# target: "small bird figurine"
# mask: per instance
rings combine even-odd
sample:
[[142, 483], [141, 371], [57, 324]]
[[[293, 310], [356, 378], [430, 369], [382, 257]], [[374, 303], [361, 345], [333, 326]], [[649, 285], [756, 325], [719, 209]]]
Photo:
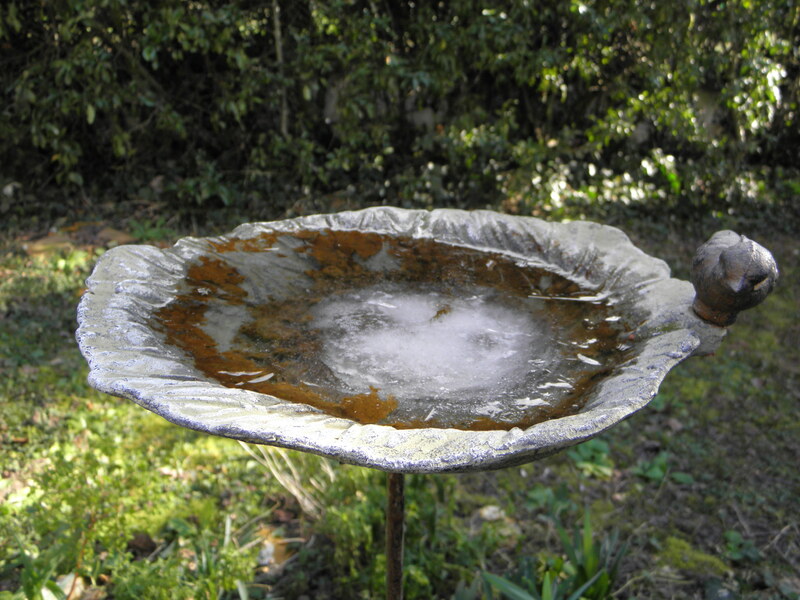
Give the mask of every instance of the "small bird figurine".
[[729, 230], [717, 232], [703, 245], [698, 249], [692, 264], [691, 280], [695, 288], [696, 296], [692, 308], [701, 318], [720, 326], [728, 326], [734, 322], [738, 312], [755, 306], [764, 300], [772, 290], [778, 277], [777, 264], [769, 251], [746, 237]]

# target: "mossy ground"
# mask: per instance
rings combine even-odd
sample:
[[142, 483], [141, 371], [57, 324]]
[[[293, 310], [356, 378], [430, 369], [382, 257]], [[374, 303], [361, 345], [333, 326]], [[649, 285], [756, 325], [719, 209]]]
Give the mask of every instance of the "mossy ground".
[[[0, 298], [0, 598], [34, 597], [47, 582], [74, 571], [81, 575], [93, 597], [124, 598], [365, 598], [382, 596], [384, 474], [295, 453], [276, 453], [272, 475], [235, 442], [178, 428], [130, 403], [94, 392], [85, 382], [87, 370], [73, 339], [75, 305], [98, 250], [89, 242], [31, 257], [23, 250], [21, 237], [9, 236], [2, 247]], [[481, 570], [508, 575], [530, 555], [549, 561], [561, 551], [551, 517], [557, 515], [565, 524], [578, 523], [584, 508], [589, 507], [596, 537], [618, 529], [631, 545], [616, 583], [615, 598], [797, 598], [800, 591], [800, 359], [800, 286], [797, 282], [800, 244], [796, 238], [771, 236], [760, 240], [772, 250], [781, 268], [781, 282], [765, 304], [740, 316], [716, 356], [692, 359], [670, 373], [652, 405], [597, 439], [579, 448], [524, 467], [477, 474], [408, 477], [406, 596], [412, 598], [450, 597], [459, 581], [469, 581]], [[666, 259], [681, 278], [702, 235], [634, 221], [623, 226], [644, 250]], [[277, 471], [299, 483], [323, 512], [313, 516], [274, 478]], [[270, 547], [275, 554], [271, 565], [264, 556]]]

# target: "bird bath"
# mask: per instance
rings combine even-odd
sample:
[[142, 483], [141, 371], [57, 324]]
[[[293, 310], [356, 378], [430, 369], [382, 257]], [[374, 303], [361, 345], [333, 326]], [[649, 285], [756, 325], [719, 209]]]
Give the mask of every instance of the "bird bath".
[[403, 498], [403, 474], [486, 470], [530, 462], [597, 435], [648, 404], [669, 370], [687, 357], [714, 351], [737, 311], [759, 302], [771, 289], [778, 272], [766, 251], [730, 231], [717, 234], [697, 254], [693, 284], [671, 278], [667, 264], [640, 251], [617, 229], [588, 222], [554, 223], [484, 211], [412, 211], [386, 207], [241, 226], [223, 238], [185, 238], [170, 249], [128, 245], [110, 250], [98, 262], [79, 307], [78, 342], [90, 366], [90, 383], [101, 391], [128, 398], [179, 425], [248, 442], [298, 449], [389, 472], [389, 500], [387, 512], [388, 597], [401, 597]]

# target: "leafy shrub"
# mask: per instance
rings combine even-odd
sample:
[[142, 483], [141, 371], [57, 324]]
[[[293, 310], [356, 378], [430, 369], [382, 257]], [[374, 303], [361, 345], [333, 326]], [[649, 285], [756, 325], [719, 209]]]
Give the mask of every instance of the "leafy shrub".
[[389, 202], [406, 206], [458, 205], [464, 207], [495, 205], [506, 196], [516, 200], [515, 209], [559, 216], [565, 204], [631, 203], [686, 212], [737, 209], [764, 201], [786, 205], [797, 193], [780, 181], [798, 181], [796, 159], [800, 61], [793, 33], [797, 16], [788, 0], [737, 0], [720, 4], [697, 0], [679, 5], [620, 0], [605, 3], [502, 1], [477, 6], [466, 0], [438, 4], [403, 2], [383, 4], [346, 0], [318, 3], [274, 0], [270, 3], [162, 0], [146, 4], [129, 0], [67, 0], [55, 4], [9, 1], [0, 10], [0, 41], [6, 58], [0, 75], [6, 108], [0, 115], [1, 184], [11, 187], [2, 212], [37, 210], [36, 194], [28, 204], [18, 199], [53, 182], [92, 200], [158, 194], [172, 209], [186, 211], [234, 205], [274, 216], [288, 210], [291, 197], [346, 191], [362, 203]]

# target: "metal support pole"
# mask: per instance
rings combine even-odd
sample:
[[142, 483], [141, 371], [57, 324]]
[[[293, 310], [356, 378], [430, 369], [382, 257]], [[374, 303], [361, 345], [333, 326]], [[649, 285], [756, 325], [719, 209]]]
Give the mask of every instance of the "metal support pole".
[[387, 488], [388, 492], [386, 518], [386, 545], [387, 563], [386, 596], [387, 600], [402, 600], [403, 594], [402, 578], [403, 574], [404, 522], [404, 473], [387, 473]]

